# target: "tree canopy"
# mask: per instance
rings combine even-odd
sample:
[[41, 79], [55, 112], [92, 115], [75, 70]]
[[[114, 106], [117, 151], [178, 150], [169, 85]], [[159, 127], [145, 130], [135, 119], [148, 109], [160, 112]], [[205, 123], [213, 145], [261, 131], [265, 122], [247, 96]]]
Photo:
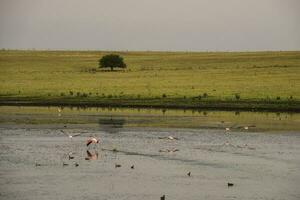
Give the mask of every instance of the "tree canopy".
[[113, 68], [126, 68], [126, 65], [123, 60], [123, 57], [119, 56], [121, 55], [113, 54], [108, 54], [110, 55], [106, 55], [102, 57], [99, 61], [99, 67], [102, 68], [110, 68], [112, 72], [113, 70]]

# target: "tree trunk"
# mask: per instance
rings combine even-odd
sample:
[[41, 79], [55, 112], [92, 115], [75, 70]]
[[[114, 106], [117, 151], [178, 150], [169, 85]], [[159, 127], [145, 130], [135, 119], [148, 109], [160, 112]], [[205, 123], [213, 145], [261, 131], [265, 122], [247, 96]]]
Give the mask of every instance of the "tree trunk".
[[111, 71], [113, 71], [113, 67], [109, 67], [111, 68]]

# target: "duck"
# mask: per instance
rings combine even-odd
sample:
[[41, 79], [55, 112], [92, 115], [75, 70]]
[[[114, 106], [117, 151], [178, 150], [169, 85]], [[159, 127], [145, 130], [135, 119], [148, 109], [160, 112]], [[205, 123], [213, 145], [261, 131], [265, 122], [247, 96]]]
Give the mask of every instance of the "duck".
[[74, 153], [70, 152], [68, 155], [69, 160], [74, 159], [74, 156], [71, 155]]
[[115, 164], [115, 168], [117, 168], [121, 167], [121, 164]]

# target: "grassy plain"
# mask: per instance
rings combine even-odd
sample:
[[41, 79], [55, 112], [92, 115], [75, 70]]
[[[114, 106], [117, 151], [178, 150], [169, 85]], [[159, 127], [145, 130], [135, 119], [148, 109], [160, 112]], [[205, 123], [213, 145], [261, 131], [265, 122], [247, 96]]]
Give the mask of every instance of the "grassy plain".
[[300, 109], [300, 52], [204, 52], [200, 53], [184, 52], [114, 52], [123, 56], [128, 68], [121, 71], [102, 71], [98, 69], [98, 61], [102, 56], [112, 52], [88, 51], [25, 51], [1, 50], [0, 55], [0, 103], [4, 104], [17, 103], [24, 103], [57, 105], [61, 104], [74, 105], [106, 105], [129, 106], [178, 107], [195, 107], [257, 109], [279, 109], [286, 110]]

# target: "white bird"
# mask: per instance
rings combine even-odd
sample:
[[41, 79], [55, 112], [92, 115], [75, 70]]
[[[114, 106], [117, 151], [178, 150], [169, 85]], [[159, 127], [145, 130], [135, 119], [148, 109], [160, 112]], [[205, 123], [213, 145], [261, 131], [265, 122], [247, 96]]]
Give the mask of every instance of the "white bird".
[[226, 129], [225, 127], [225, 131], [229, 131], [231, 129], [227, 127]]
[[91, 144], [98, 144], [100, 141], [101, 140], [94, 137], [91, 137], [86, 140], [86, 145], [89, 146]]
[[248, 126], [245, 126], [244, 129], [247, 130], [248, 130]]
[[159, 137], [159, 139], [165, 139], [174, 140], [178, 140], [178, 138], [176, 137], [170, 136], [166, 136], [168, 137]]
[[78, 136], [82, 133], [77, 133], [72, 135], [65, 132], [66, 131], [60, 130], [61, 132], [65, 134], [71, 139], [74, 137]]
[[172, 136], [168, 136], [168, 139], [172, 140], [176, 139]]

